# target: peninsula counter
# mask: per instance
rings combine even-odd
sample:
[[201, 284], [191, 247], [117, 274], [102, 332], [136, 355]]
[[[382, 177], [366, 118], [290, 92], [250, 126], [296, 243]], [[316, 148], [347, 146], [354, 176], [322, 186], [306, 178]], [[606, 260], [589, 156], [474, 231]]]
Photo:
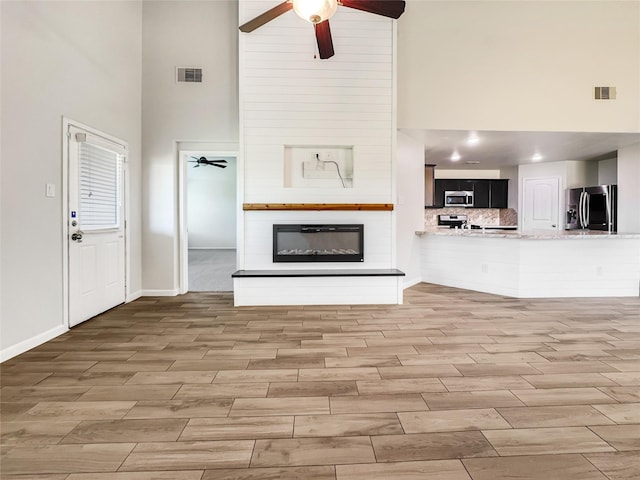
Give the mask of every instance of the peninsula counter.
[[611, 234], [604, 232], [559, 231], [555, 232], [539, 231], [464, 230], [460, 229], [431, 229], [415, 233], [421, 236], [421, 275], [424, 282], [519, 298], [560, 297], [638, 297], [640, 290], [640, 234]]

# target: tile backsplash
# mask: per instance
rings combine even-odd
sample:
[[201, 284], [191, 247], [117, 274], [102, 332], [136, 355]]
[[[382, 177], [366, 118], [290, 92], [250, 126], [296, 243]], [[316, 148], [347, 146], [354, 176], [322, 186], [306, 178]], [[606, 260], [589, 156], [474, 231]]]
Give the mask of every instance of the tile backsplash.
[[425, 209], [425, 227], [436, 226], [438, 215], [442, 214], [451, 215], [467, 215], [469, 223], [477, 225], [493, 225], [510, 226], [517, 225], [517, 213], [513, 208], [503, 209], [460, 208], [452, 207], [437, 209]]

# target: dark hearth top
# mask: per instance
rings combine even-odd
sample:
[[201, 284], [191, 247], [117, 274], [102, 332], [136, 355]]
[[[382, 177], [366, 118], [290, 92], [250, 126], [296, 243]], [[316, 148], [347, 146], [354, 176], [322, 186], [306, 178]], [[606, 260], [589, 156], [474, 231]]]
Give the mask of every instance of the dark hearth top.
[[232, 274], [232, 278], [258, 278], [281, 277], [347, 277], [396, 276], [405, 276], [405, 273], [397, 269], [322, 269], [310, 270], [306, 269], [304, 270], [238, 270]]

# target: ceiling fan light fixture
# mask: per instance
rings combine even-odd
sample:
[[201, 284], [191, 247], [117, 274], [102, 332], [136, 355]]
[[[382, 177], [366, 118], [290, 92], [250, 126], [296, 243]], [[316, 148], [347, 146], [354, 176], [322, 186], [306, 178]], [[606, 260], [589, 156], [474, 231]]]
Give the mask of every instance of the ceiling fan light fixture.
[[338, 0], [292, 0], [294, 10], [298, 16], [313, 24], [317, 24], [322, 22], [331, 18], [336, 11], [338, 6]]

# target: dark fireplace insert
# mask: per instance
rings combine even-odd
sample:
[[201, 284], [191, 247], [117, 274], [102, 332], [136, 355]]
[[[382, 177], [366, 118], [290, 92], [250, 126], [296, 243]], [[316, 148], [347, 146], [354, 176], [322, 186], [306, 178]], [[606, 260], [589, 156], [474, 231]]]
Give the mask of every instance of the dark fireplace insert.
[[364, 241], [363, 234], [364, 226], [360, 224], [273, 224], [273, 262], [364, 262], [363, 245]]

